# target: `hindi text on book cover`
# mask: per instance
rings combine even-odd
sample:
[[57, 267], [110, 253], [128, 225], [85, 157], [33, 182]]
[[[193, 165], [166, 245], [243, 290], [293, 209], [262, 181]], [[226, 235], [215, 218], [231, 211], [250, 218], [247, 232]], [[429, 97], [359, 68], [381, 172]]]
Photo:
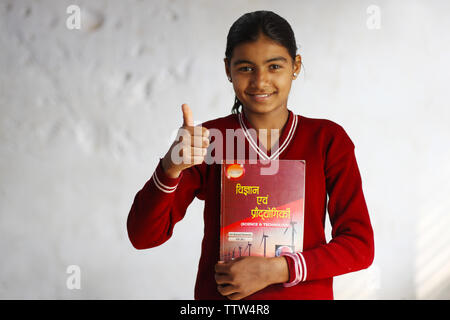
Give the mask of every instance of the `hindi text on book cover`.
[[[303, 247], [305, 176], [305, 160], [271, 160], [277, 161], [276, 165], [266, 162], [222, 163], [221, 174], [221, 220], [220, 243], [220, 260], [227, 261], [243, 256], [262, 256], [271, 257], [278, 256], [283, 252], [291, 252], [302, 251]], [[277, 168], [276, 174], [262, 174], [263, 170], [271, 166]]]

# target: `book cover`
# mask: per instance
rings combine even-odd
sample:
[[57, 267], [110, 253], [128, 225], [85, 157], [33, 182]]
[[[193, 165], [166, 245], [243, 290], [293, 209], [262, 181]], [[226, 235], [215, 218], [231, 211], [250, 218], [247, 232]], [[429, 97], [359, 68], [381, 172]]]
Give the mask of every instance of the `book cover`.
[[[220, 260], [227, 261], [243, 256], [260, 256], [271, 257], [278, 256], [283, 252], [303, 251], [304, 209], [305, 181], [305, 160], [272, 160], [263, 162], [221, 163], [221, 219], [220, 242]], [[271, 173], [267, 174], [269, 166], [273, 169]]]

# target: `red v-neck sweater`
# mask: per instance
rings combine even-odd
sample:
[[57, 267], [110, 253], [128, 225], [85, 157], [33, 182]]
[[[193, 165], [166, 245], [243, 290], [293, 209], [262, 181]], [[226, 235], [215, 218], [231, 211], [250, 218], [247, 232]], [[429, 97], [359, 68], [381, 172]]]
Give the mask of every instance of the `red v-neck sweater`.
[[[323, 119], [314, 119], [294, 114], [289, 110], [289, 118], [281, 134], [278, 148], [273, 148], [273, 152], [268, 154], [259, 145], [256, 137], [251, 135], [251, 126], [243, 113], [235, 114], [205, 122], [201, 125], [209, 129], [218, 129], [226, 138], [226, 129], [239, 129], [236, 134], [244, 134], [246, 158], [253, 152], [261, 158], [305, 160], [305, 199], [303, 251], [296, 254], [297, 259], [287, 257], [290, 277], [289, 282], [294, 285], [288, 287], [282, 284], [272, 285], [246, 298], [247, 299], [333, 299], [332, 277], [366, 268], [371, 265], [374, 255], [373, 233], [363, 192], [361, 179], [354, 152], [354, 145], [342, 127], [331, 121]], [[177, 179], [169, 178], [162, 170], [161, 159], [152, 176], [135, 196], [127, 221], [129, 239], [136, 249], [146, 249], [161, 245], [171, 237], [174, 225], [184, 217], [187, 208], [195, 197], [205, 202], [204, 213], [204, 235], [195, 288], [195, 299], [227, 299], [217, 292], [217, 285], [214, 278], [214, 266], [219, 259], [220, 207], [220, 163], [211, 164], [203, 163], [184, 170]], [[326, 243], [324, 228], [327, 208], [332, 228], [332, 240]], [[223, 143], [223, 158], [227, 156], [226, 144]], [[211, 148], [216, 140], [211, 139]], [[218, 142], [214, 147], [218, 149]]]

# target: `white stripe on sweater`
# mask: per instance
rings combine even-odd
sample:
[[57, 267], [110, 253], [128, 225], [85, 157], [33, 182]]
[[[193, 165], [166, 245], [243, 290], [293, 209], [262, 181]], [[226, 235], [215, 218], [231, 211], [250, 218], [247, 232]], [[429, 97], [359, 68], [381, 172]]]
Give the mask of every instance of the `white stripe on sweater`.
[[242, 118], [242, 113], [239, 113], [238, 120], [239, 118], [240, 125], [242, 130], [250, 145], [260, 156], [262, 158], [265, 160], [268, 160], [269, 158], [265, 153], [264, 151], [259, 148], [257, 144], [254, 140], [250, 133], [248, 133], [248, 130]]
[[174, 192], [177, 187], [177, 185], [172, 187], [166, 185], [162, 183], [161, 182], [157, 176], [156, 171], [155, 171], [152, 177], [155, 184], [157, 188], [163, 192], [168, 193], [170, 193]]
[[306, 281], [307, 273], [307, 269], [305, 260], [302, 253], [301, 252], [297, 252], [297, 254], [300, 258], [300, 259], [302, 266], [303, 272], [303, 276], [300, 281]]
[[295, 278], [290, 282], [288, 283], [284, 283], [283, 286], [288, 287], [290, 287], [296, 285], [300, 282], [306, 280], [306, 265], [304, 261], [303, 255], [299, 252], [297, 253], [282, 253], [281, 256], [286, 256], [290, 258], [291, 258], [294, 263]]
[[297, 125], [297, 116], [295, 115], [293, 115], [294, 118], [292, 123], [288, 134], [286, 138], [281, 147], [277, 149], [277, 151], [270, 156], [270, 159], [273, 159], [280, 155], [287, 147], [294, 136]]

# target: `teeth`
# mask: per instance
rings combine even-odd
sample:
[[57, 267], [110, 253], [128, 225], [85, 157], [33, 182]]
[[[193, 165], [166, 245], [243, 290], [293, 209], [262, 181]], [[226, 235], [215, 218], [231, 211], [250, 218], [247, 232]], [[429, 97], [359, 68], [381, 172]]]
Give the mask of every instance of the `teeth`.
[[266, 94], [262, 95], [254, 95], [257, 97], [265, 97], [269, 96], [269, 94]]

